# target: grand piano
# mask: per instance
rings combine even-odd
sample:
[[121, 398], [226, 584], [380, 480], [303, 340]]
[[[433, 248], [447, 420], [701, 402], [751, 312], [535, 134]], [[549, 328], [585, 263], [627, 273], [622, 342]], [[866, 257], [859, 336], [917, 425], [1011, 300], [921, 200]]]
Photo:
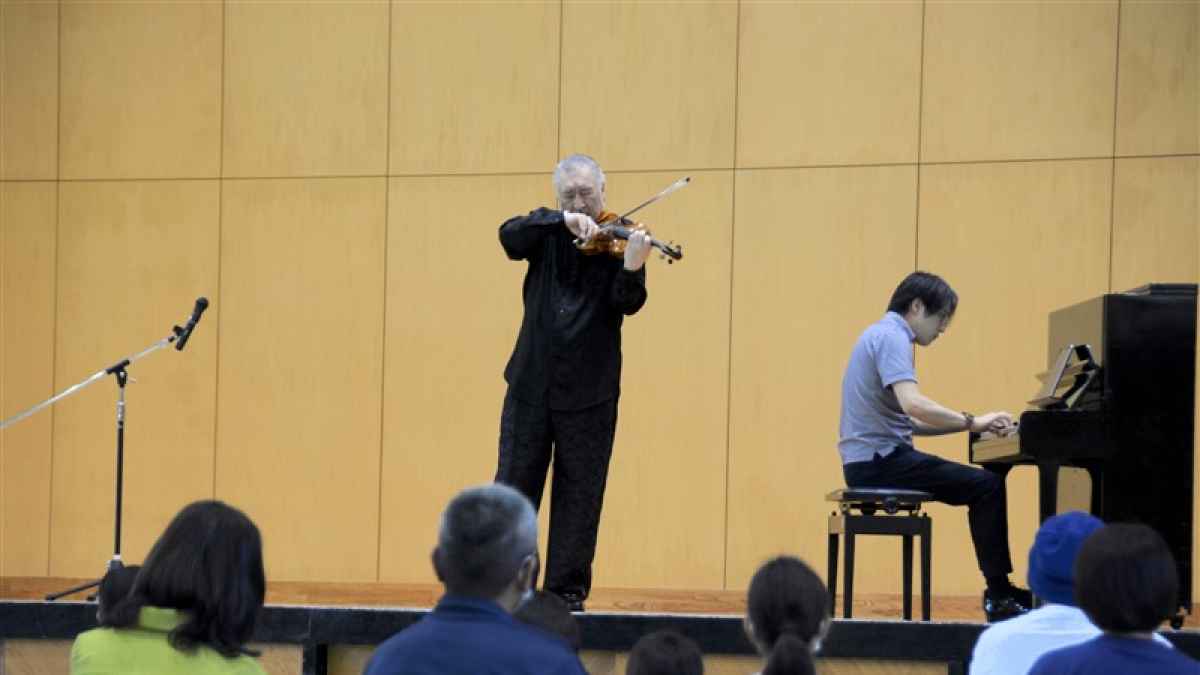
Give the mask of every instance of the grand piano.
[[1091, 479], [1091, 512], [1107, 522], [1144, 522], [1164, 536], [1178, 563], [1180, 580], [1180, 605], [1191, 610], [1195, 372], [1197, 284], [1152, 284], [1122, 293], [1107, 294], [1049, 314], [1049, 366], [1040, 391], [1020, 418], [1017, 432], [1004, 437], [970, 434], [969, 460], [1004, 476], [1015, 465], [1035, 465], [1039, 475], [1039, 510], [1042, 521], [1057, 512], [1059, 467], [1085, 468]]

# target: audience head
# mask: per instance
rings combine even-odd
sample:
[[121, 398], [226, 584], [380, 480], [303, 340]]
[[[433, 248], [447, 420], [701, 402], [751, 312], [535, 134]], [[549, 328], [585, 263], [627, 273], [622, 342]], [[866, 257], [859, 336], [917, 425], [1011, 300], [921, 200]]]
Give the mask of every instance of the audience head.
[[244, 646], [251, 636], [266, 593], [260, 531], [242, 511], [218, 501], [198, 501], [187, 506], [177, 514], [149, 552], [128, 596], [116, 604], [111, 613], [112, 625], [123, 627], [135, 625], [141, 608], [148, 606], [180, 610], [186, 619], [168, 635], [171, 643], [176, 649], [189, 650], [204, 644], [229, 657], [249, 652]]
[[1040, 526], [1029, 553], [1028, 578], [1030, 588], [1037, 596], [1051, 603], [1075, 606], [1074, 592], [1075, 586], [1074, 566], [1080, 547], [1090, 535], [1104, 526], [1103, 522], [1094, 516], [1080, 511], [1074, 511], [1050, 517]]
[[662, 630], [645, 635], [636, 642], [629, 655], [625, 675], [703, 675], [703, 658], [700, 650], [694, 641], [674, 631]]
[[98, 607], [97, 612], [97, 621], [102, 626], [111, 626], [108, 612], [129, 595], [141, 566], [137, 565], [120, 565], [109, 569], [100, 581], [97, 594]]
[[442, 514], [437, 546], [433, 552], [433, 564], [439, 580], [444, 584], [448, 593], [492, 600], [511, 612], [530, 593], [539, 569], [536, 514], [528, 499], [512, 488], [502, 484], [491, 484], [465, 490], [453, 498]]
[[1076, 599], [1093, 624], [1108, 632], [1125, 633], [1153, 631], [1177, 610], [1179, 581], [1174, 558], [1163, 538], [1150, 527], [1139, 524], [1113, 524], [1098, 530], [1083, 543], [1075, 563]]
[[751, 581], [748, 594], [747, 633], [767, 662], [761, 675], [786, 675], [815, 673], [814, 656], [829, 624], [829, 597], [824, 584], [815, 572], [801, 560], [788, 556], [781, 556], [766, 562], [756, 573]]
[[549, 632], [565, 640], [574, 651], [579, 652], [582, 642], [579, 626], [564, 600], [556, 594], [545, 591], [537, 591], [518, 606], [514, 613], [515, 618], [522, 622]]

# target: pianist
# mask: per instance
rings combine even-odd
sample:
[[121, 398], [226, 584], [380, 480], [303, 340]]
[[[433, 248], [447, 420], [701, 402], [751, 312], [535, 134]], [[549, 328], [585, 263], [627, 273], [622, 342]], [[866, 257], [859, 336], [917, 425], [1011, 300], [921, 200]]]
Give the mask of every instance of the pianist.
[[989, 621], [996, 621], [1025, 613], [1031, 605], [1030, 591], [1014, 587], [1007, 576], [1013, 571], [1009, 549], [1004, 478], [989, 471], [956, 463], [913, 449], [913, 435], [940, 435], [966, 431], [1007, 433], [1013, 429], [1013, 418], [1008, 412], [992, 412], [975, 416], [946, 407], [923, 395], [918, 388], [914, 364], [913, 343], [927, 347], [946, 330], [956, 309], [958, 296], [942, 278], [925, 272], [914, 272], [903, 280], [893, 294], [884, 317], [864, 331], [853, 348], [843, 380], [839, 446], [846, 483], [851, 487], [887, 487], [927, 491], [943, 503], [968, 506], [968, 520], [977, 560], [987, 583], [982, 605]]

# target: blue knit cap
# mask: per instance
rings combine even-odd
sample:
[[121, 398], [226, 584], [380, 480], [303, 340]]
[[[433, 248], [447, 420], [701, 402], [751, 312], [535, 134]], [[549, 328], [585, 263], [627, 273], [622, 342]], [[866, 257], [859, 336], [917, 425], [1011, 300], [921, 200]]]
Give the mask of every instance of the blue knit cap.
[[1029, 554], [1028, 575], [1029, 586], [1036, 595], [1050, 603], [1076, 606], [1073, 592], [1074, 586], [1073, 566], [1078, 552], [1083, 542], [1091, 534], [1104, 526], [1103, 522], [1094, 516], [1080, 511], [1073, 511], [1051, 517], [1044, 522], [1038, 531]]

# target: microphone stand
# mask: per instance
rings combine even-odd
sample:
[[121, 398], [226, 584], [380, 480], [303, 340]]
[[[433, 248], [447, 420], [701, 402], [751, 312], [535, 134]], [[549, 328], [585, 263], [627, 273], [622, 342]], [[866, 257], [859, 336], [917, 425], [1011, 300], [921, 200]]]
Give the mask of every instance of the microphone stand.
[[[25, 411], [0, 422], [0, 431], [16, 422], [31, 416], [56, 402], [74, 394], [108, 375], [115, 376], [119, 390], [116, 408], [116, 472], [114, 538], [114, 553], [107, 567], [109, 571], [123, 567], [121, 555], [121, 543], [125, 417], [126, 413], [125, 392], [126, 384], [129, 379], [127, 368], [137, 361], [178, 340], [177, 350], [181, 350], [186, 343], [208, 301], [202, 298], [197, 301], [197, 307], [190, 321], [183, 327], [173, 326], [171, 335], [158, 341], [142, 351], [97, 372], [80, 382]], [[98, 579], [72, 588], [44, 596], [48, 602], [98, 586], [102, 580]]]

